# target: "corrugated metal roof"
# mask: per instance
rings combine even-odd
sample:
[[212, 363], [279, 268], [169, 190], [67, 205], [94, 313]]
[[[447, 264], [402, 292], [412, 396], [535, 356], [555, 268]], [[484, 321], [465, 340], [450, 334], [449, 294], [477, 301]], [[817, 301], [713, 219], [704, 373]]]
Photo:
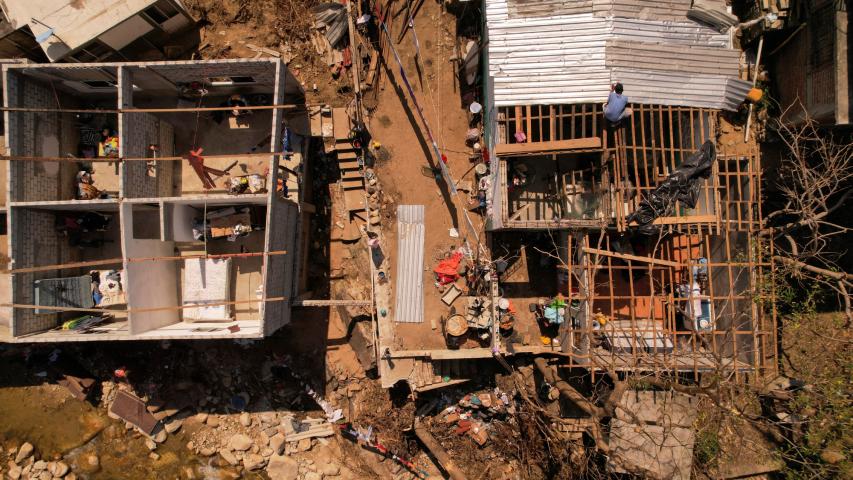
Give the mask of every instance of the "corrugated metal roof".
[[[489, 71], [494, 89], [494, 105], [499, 106], [605, 102], [611, 82], [622, 81], [630, 101], [664, 105], [719, 108], [722, 104], [734, 109], [729, 97], [733, 80], [737, 78], [739, 52], [729, 49], [729, 37], [686, 18], [689, 0], [594, 0], [593, 13], [579, 13], [517, 17], [519, 0], [485, 0], [489, 43], [487, 48]], [[539, 4], [558, 13], [565, 11], [571, 0], [539, 0]], [[523, 0], [523, 8], [540, 15], [543, 9], [536, 9], [537, 0]], [[634, 13], [633, 18], [622, 17], [624, 8]], [[680, 21], [653, 19], [667, 16], [678, 17]], [[654, 8], [655, 15], [641, 15], [642, 11]]]
[[632, 69], [677, 72], [689, 72], [693, 74], [721, 75], [726, 77], [738, 75], [739, 52], [730, 49], [653, 43], [640, 43], [630, 40], [614, 39], [607, 41], [605, 50], [606, 58], [605, 64], [609, 67], [618, 68], [630, 65]]
[[742, 102], [751, 85], [749, 82], [720, 75], [696, 74], [688, 74], [673, 72], [627, 69], [612, 69], [613, 76], [626, 85], [626, 95], [629, 87], [631, 92], [628, 96], [630, 102], [642, 104], [680, 106], [694, 106], [694, 104], [707, 108], [735, 110]]
[[424, 303], [423, 266], [424, 262], [425, 210], [424, 205], [399, 205], [397, 209], [397, 224], [398, 236], [397, 249], [398, 253], [396, 275], [395, 321], [405, 323], [422, 323], [424, 315]]
[[525, 17], [545, 17], [557, 15], [562, 15], [584, 13], [593, 13], [593, 0], [574, 0], [570, 1], [562, 0], [507, 0], [510, 17], [514, 18]]
[[605, 16], [646, 19], [653, 20], [679, 20], [685, 17], [691, 5], [692, 0], [596, 0], [595, 5], [595, 14]]

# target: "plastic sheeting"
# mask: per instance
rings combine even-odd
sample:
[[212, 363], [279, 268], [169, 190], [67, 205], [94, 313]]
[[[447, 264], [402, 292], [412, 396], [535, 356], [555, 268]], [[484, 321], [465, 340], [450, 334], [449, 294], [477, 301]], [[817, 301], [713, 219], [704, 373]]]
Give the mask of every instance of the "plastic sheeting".
[[659, 230], [659, 226], [652, 224], [656, 218], [669, 216], [673, 213], [676, 202], [680, 202], [687, 208], [695, 208], [697, 202], [702, 180], [709, 178], [716, 155], [714, 143], [708, 140], [691, 156], [662, 182], [658, 187], [642, 200], [637, 210], [627, 218], [629, 224], [635, 221], [639, 224], [640, 233], [651, 235], [656, 234]]

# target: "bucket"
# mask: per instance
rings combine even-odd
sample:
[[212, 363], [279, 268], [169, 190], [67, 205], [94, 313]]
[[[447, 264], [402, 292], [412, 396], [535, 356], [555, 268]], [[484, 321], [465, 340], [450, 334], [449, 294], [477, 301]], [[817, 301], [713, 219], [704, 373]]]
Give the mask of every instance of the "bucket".
[[458, 337], [467, 334], [468, 325], [466, 320], [464, 316], [459, 314], [455, 314], [448, 318], [445, 324], [446, 333], [450, 336]]
[[748, 93], [746, 97], [749, 102], [755, 103], [759, 102], [763, 96], [763, 90], [756, 88], [752, 88]]

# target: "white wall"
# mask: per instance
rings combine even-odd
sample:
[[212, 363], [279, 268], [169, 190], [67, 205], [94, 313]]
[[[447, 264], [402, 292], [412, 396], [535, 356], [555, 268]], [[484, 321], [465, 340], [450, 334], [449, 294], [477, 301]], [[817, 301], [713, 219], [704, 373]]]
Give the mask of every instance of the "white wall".
[[97, 38], [115, 50], [120, 50], [138, 38], [154, 29], [154, 27], [139, 15], [135, 15], [114, 27]]
[[179, 242], [191, 242], [196, 240], [192, 234], [192, 225], [195, 218], [200, 216], [197, 210], [186, 204], [174, 204], [172, 207], [171, 224], [172, 240]]
[[[178, 305], [178, 279], [179, 271], [177, 262], [168, 260], [125, 263], [126, 282], [128, 306], [130, 310], [143, 308], [174, 307]], [[126, 256], [130, 258], [169, 256], [174, 256], [174, 243], [157, 240], [134, 239], [132, 235], [133, 215], [131, 203], [121, 204], [122, 239]], [[165, 310], [164, 311], [129, 313], [130, 334], [137, 334], [180, 322], [179, 310]]]

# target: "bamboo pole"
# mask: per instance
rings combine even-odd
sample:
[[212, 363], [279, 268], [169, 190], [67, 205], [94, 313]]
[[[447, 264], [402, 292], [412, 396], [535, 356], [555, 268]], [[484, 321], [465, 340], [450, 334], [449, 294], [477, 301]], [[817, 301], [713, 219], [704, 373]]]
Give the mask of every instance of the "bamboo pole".
[[[174, 261], [188, 259], [213, 259], [238, 258], [279, 255], [283, 255], [288, 253], [282, 249], [281, 251], [261, 252], [254, 252], [231, 254], [200, 254], [177, 256], [149, 257], [136, 257], [127, 259], [127, 263], [135, 263], [149, 261]], [[22, 268], [2, 271], [2, 273], [30, 273], [46, 271], [116, 264], [123, 263], [124, 258], [112, 258], [103, 260], [76, 262], [35, 267]]]
[[627, 254], [623, 254], [594, 248], [584, 247], [583, 252], [587, 253], [619, 258], [626, 260], [638, 261], [651, 264], [655, 264], [679, 268], [685, 266], [677, 262], [676, 262], [648, 257], [639, 256]]
[[259, 110], [297, 110], [306, 109], [310, 107], [322, 107], [326, 104], [283, 104], [279, 105], [234, 106], [212, 107], [187, 107], [165, 108], [135, 108], [109, 109], [73, 109], [51, 108], [25, 107], [0, 107], [0, 111], [31, 113], [91, 113], [110, 114], [133, 113], [170, 113], [193, 112], [208, 112], [221, 111], [244, 110], [248, 111]]
[[94, 308], [62, 307], [25, 304], [3, 303], [0, 307], [8, 307], [20, 309], [49, 310], [60, 312], [109, 313], [138, 313], [181, 310], [192, 308], [205, 307], [212, 307], [232, 305], [287, 301], [287, 297], [271, 297], [264, 299], [256, 299], [229, 301], [225, 302], [189, 304], [174, 306], [125, 309], [98, 309]]
[[[177, 161], [186, 160], [185, 156], [155, 157], [105, 157], [89, 158], [79, 157], [27, 156], [0, 155], [0, 160], [27, 161], [73, 162], [99, 162], [114, 163], [134, 161]], [[203, 155], [203, 159], [232, 159], [236, 157], [265, 157], [286, 155], [291, 152], [256, 152], [254, 153], [243, 153]]]

